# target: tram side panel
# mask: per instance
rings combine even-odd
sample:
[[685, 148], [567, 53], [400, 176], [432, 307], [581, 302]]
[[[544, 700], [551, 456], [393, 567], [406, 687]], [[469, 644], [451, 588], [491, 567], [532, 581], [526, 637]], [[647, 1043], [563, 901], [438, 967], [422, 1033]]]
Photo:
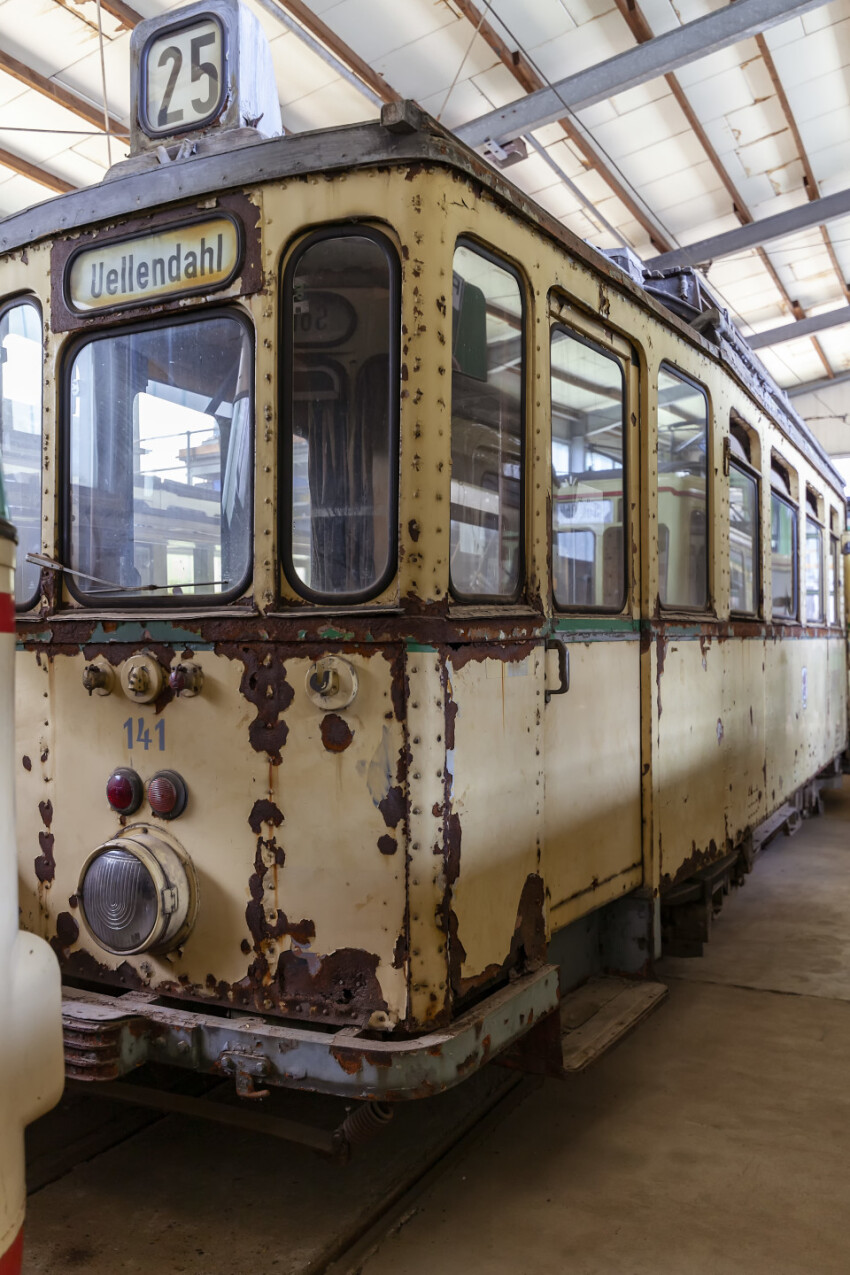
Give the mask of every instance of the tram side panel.
[[6, 518], [5, 497], [0, 473], [0, 713], [0, 965], [0, 1020], [3, 1026], [0, 1054], [0, 1269], [13, 1275], [20, 1270], [25, 1202], [24, 1153], [24, 1127], [53, 1106], [61, 1095], [64, 1079], [62, 1048], [59, 970], [54, 955], [42, 939], [19, 929], [14, 776], [16, 765], [13, 724], [15, 640], [14, 635], [14, 533]]
[[[183, 649], [204, 672], [202, 693], [174, 698], [160, 709], [131, 703], [122, 693], [87, 696], [82, 672], [96, 652], [52, 649], [21, 660], [17, 754], [22, 783], [21, 851], [33, 889], [22, 899], [24, 925], [54, 940], [67, 974], [115, 988], [130, 987], [339, 1024], [374, 1015], [376, 1025], [391, 1026], [407, 1016], [405, 968], [406, 751], [398, 695], [393, 693], [394, 651], [375, 647], [367, 658], [347, 653], [345, 661], [357, 674], [357, 696], [350, 707], [323, 714], [309, 698], [308, 678], [329, 649], [307, 651], [246, 642], [215, 651]], [[82, 920], [79, 889], [82, 866], [99, 846], [122, 844], [143, 832], [177, 841], [197, 872], [197, 917], [188, 943], [168, 953], [107, 951], [93, 940]], [[190, 793], [186, 810], [170, 822], [155, 815], [146, 801], [130, 816], [118, 816], [106, 802], [106, 780], [120, 768], [134, 770], [146, 785], [159, 770], [177, 770]], [[97, 653], [119, 677], [134, 648], [104, 644]], [[182, 657], [160, 646], [157, 653], [168, 668]], [[84, 749], [78, 733], [62, 726], [72, 720], [84, 723]]]

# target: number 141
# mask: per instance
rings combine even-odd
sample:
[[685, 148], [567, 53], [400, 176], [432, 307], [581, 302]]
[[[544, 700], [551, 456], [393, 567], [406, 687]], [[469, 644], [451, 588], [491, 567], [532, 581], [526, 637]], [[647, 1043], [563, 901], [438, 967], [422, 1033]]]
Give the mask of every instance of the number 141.
[[[127, 719], [123, 725], [126, 735], [127, 749], [132, 750], [136, 745], [143, 747], [146, 752], [153, 743], [150, 730], [146, 727], [144, 718], [140, 717], [135, 721], [132, 717]], [[165, 751], [165, 720], [158, 720], [152, 730], [157, 739], [157, 746], [159, 751]]]

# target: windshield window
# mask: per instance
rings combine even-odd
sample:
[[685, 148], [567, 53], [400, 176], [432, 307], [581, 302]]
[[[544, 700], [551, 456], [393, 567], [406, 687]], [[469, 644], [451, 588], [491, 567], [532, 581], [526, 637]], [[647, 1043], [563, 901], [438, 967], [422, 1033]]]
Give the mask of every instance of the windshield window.
[[772, 491], [771, 496], [771, 550], [772, 572], [772, 607], [774, 618], [797, 619], [797, 519], [796, 510]]
[[365, 229], [356, 233], [318, 234], [301, 247], [287, 270], [285, 300], [290, 432], [290, 558], [285, 570], [298, 591], [321, 597], [350, 598], [377, 593], [395, 571], [398, 376], [396, 351], [398, 314], [396, 264], [384, 237]]
[[26, 561], [27, 554], [40, 552], [42, 401], [42, 329], [40, 313], [34, 302], [24, 301], [9, 306], [0, 316], [0, 443], [9, 519], [17, 528], [18, 540], [15, 592], [18, 606], [29, 607], [35, 602], [38, 591], [40, 567]]
[[70, 369], [70, 488], [69, 565], [75, 572], [73, 588], [88, 599], [132, 601], [134, 595], [172, 603], [182, 597], [218, 597], [239, 593], [246, 580], [251, 562], [252, 422], [252, 345], [247, 326], [234, 316], [220, 316], [92, 339], [80, 348]]
[[452, 399], [450, 576], [453, 593], [460, 598], [512, 597], [519, 588], [521, 573], [523, 383], [524, 361], [522, 292], [516, 275], [490, 258], [461, 245], [454, 254], [452, 289]]
[[659, 523], [669, 529], [668, 569], [660, 584], [661, 605], [703, 609], [708, 603], [707, 523], [707, 466], [708, 406], [706, 396], [700, 387], [662, 367], [658, 377], [658, 497]]
[[624, 382], [622, 367], [616, 358], [561, 329], [553, 330], [551, 349], [552, 440], [552, 565], [554, 594], [557, 605], [620, 609], [624, 600], [623, 476], [624, 468], [623, 414]]

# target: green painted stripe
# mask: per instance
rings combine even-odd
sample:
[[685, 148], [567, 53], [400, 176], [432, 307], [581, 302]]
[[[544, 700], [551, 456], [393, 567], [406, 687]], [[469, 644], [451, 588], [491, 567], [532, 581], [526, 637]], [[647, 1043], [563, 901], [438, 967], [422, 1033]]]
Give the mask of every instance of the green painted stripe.
[[553, 618], [551, 632], [611, 633], [640, 633], [641, 621], [619, 616], [613, 617], [589, 617], [559, 616]]

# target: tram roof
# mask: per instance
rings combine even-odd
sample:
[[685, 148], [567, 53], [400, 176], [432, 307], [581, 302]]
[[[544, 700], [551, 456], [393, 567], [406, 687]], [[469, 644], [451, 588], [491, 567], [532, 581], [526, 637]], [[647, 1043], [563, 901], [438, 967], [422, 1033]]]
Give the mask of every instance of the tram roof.
[[[384, 106], [380, 120], [245, 143], [245, 131], [228, 147], [226, 134], [200, 153], [162, 163], [154, 154], [117, 163], [101, 183], [46, 200], [0, 221], [0, 254], [17, 251], [37, 242], [151, 210], [169, 203], [180, 203], [219, 191], [230, 190], [308, 173], [343, 171], [389, 163], [446, 165], [484, 183], [502, 202], [520, 211], [592, 268], [721, 361], [750, 390], [812, 464], [841, 489], [844, 483], [823, 447], [722, 310], [717, 323], [703, 323], [710, 340], [679, 316], [682, 307], [668, 304], [664, 280], [642, 268], [633, 254], [614, 252], [610, 256], [583, 241], [479, 156], [410, 101]], [[715, 300], [689, 269], [690, 287], [703, 313]]]

